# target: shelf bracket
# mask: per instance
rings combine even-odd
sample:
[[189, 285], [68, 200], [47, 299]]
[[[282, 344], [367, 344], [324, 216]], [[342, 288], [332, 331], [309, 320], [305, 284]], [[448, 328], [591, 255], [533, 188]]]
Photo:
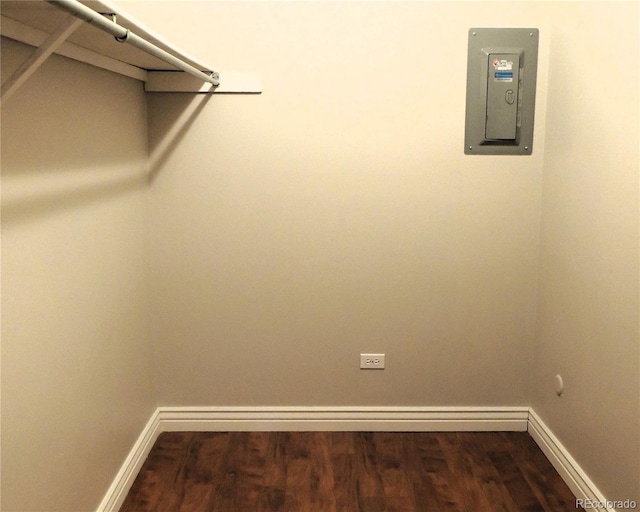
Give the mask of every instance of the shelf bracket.
[[48, 36], [45, 40], [23, 64], [1, 86], [0, 98], [4, 103], [42, 64], [83, 22], [82, 20], [70, 15], [53, 33]]

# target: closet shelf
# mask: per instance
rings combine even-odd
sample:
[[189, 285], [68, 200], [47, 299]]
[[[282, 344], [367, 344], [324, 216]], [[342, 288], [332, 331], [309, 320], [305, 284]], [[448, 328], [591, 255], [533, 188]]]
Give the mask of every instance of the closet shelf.
[[[47, 1], [1, 0], [0, 5], [0, 35], [39, 48], [35, 51], [45, 54], [41, 61], [49, 54], [42, 48], [51, 45], [49, 51], [142, 81], [149, 92], [170, 92], [261, 93], [260, 75], [256, 73], [217, 72], [218, 86], [179, 70], [173, 65], [134, 46], [116, 41], [114, 36], [89, 23], [82, 23], [69, 29], [63, 34], [64, 25], [72, 15]], [[179, 50], [113, 4], [102, 0], [83, 0], [78, 3], [98, 13], [113, 13], [117, 24], [152, 45], [210, 76], [213, 71]], [[3, 100], [5, 92], [3, 83]]]

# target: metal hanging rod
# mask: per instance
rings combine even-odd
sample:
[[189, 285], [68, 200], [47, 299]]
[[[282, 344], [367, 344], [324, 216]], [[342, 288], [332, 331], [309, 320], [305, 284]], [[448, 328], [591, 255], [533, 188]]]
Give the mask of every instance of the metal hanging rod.
[[212, 70], [209, 75], [184, 61], [185, 60], [173, 55], [138, 36], [134, 33], [111, 20], [76, 0], [45, 0], [48, 2], [60, 8], [110, 34], [114, 36], [117, 41], [130, 44], [159, 59], [206, 82], [210, 83], [215, 87], [220, 85], [219, 78], [219, 74]]

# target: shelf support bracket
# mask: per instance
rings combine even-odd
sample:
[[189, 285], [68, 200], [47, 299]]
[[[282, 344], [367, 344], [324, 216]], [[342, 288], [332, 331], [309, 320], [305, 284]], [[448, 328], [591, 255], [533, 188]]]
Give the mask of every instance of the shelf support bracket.
[[4, 103], [40, 66], [83, 22], [82, 20], [70, 15], [65, 21], [61, 23], [55, 31], [51, 34], [45, 40], [23, 64], [1, 85], [0, 99]]

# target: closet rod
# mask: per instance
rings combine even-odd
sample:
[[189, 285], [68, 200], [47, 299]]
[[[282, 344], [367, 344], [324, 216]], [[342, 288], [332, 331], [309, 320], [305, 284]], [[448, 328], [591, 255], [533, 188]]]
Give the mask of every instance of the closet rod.
[[204, 81], [210, 83], [215, 87], [220, 85], [218, 72], [212, 71], [208, 74], [197, 69], [178, 57], [173, 55], [138, 36], [129, 30], [108, 19], [101, 14], [86, 6], [76, 0], [45, 0], [48, 2], [68, 12], [81, 19], [114, 36], [117, 41], [128, 43], [163, 61]]

